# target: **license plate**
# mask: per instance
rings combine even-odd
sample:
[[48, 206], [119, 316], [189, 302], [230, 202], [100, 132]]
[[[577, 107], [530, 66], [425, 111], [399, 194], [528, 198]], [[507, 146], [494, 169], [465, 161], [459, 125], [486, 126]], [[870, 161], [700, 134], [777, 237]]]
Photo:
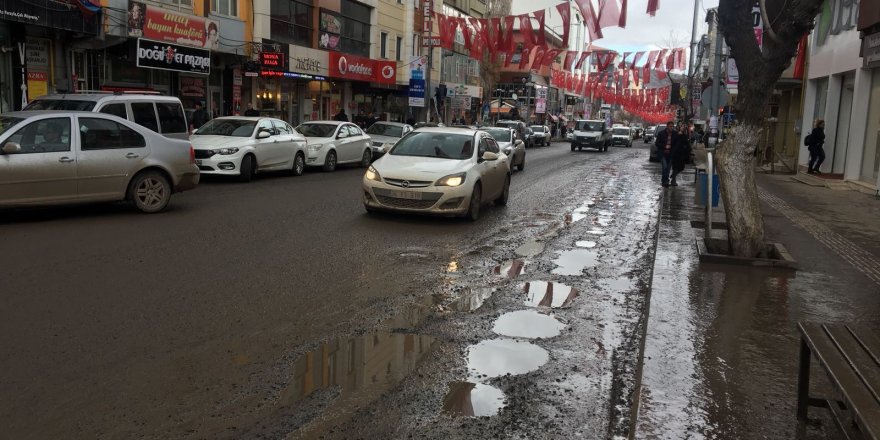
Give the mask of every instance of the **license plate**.
[[202, 165], [202, 160], [198, 159], [196, 159], [195, 162], [196, 165]]
[[400, 191], [391, 191], [391, 196], [395, 198], [414, 200], [421, 200], [423, 195], [419, 192]]

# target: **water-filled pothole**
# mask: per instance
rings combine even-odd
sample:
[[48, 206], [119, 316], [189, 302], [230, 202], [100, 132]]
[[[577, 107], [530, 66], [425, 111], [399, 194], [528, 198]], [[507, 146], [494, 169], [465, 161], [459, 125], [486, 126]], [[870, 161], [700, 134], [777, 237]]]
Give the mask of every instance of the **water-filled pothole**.
[[506, 261], [499, 265], [496, 265], [493, 269], [493, 274], [512, 279], [517, 278], [521, 274], [526, 272], [525, 268], [529, 264], [525, 261], [520, 259], [515, 259]]
[[508, 374], [513, 375], [522, 374], [536, 370], [546, 363], [549, 359], [549, 352], [532, 343], [500, 338], [500, 339], [484, 340], [468, 348], [468, 365], [469, 373], [472, 378], [488, 377], [489, 378], [501, 376]]
[[521, 310], [503, 314], [495, 322], [493, 329], [494, 332], [500, 335], [519, 338], [551, 338], [559, 335], [565, 325], [552, 317], [534, 310]]
[[505, 404], [505, 396], [502, 391], [494, 387], [480, 383], [459, 381], [451, 383], [449, 391], [444, 398], [443, 405], [444, 412], [458, 416], [481, 417], [496, 415]]
[[574, 244], [578, 247], [585, 248], [593, 248], [597, 246], [597, 241], [583, 240], [582, 241], [578, 241]]
[[558, 266], [551, 273], [561, 275], [581, 275], [585, 268], [595, 266], [598, 262], [598, 254], [595, 250], [579, 249], [564, 251], [559, 253], [557, 258], [552, 262]]
[[495, 292], [494, 288], [483, 287], [471, 288], [469, 287], [462, 290], [462, 292], [446, 306], [453, 311], [462, 312], [470, 312], [478, 309]]
[[544, 281], [529, 281], [524, 284], [523, 289], [526, 296], [525, 305], [532, 307], [549, 307], [553, 308], [568, 307], [574, 299], [579, 294], [577, 289], [564, 284]]

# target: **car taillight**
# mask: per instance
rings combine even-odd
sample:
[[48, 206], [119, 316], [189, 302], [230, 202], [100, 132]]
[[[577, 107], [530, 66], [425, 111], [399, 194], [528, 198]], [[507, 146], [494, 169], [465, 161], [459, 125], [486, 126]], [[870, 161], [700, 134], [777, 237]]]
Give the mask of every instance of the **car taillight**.
[[191, 144], [189, 152], [190, 162], [191, 164], [195, 164], [195, 155], [193, 146]]

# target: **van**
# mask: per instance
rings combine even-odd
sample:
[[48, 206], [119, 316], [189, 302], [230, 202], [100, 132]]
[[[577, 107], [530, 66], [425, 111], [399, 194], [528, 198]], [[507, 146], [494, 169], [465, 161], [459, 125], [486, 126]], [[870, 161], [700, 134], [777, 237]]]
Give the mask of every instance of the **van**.
[[188, 124], [181, 101], [177, 97], [146, 93], [106, 92], [96, 92], [91, 91], [79, 93], [46, 95], [34, 100], [26, 106], [23, 110], [44, 110], [89, 111], [111, 114], [131, 121], [170, 138], [185, 140], [189, 138]]
[[580, 150], [584, 148], [592, 148], [601, 151], [607, 151], [611, 142], [611, 135], [609, 127], [607, 127], [605, 121], [599, 120], [577, 120], [573, 132], [573, 137], [571, 141], [571, 151]]

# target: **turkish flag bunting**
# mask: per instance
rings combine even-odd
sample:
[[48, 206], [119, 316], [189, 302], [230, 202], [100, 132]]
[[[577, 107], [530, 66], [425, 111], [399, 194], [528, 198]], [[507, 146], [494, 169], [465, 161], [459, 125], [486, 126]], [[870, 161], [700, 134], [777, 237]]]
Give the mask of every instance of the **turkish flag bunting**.
[[682, 70], [682, 71], [686, 70], [686, 66], [687, 48], [681, 48], [677, 49], [678, 53], [678, 56], [676, 60], [675, 67], [678, 70]]
[[528, 64], [531, 52], [531, 48], [527, 47], [526, 47], [522, 50], [521, 55], [521, 59], [518, 68], [521, 70], [525, 68]]
[[524, 46], [529, 47], [534, 47], [535, 45], [533, 34], [533, 29], [530, 16], [528, 13], [519, 15], [520, 26], [520, 30], [523, 36]]
[[632, 69], [633, 77], [633, 81], [635, 86], [638, 87], [639, 85], [639, 75], [640, 69], [638, 68], [634, 68]]
[[548, 51], [544, 47], [536, 46], [534, 52], [534, 58], [531, 65], [530, 70], [535, 70], [539, 69], [542, 64], [544, 55]]
[[590, 41], [594, 41], [603, 37], [596, 12], [592, 4], [592, 0], [575, 0], [576, 4], [577, 4], [582, 17], [584, 17], [589, 34]]
[[615, 26], [619, 26], [620, 16], [620, 11], [616, 0], [599, 0], [599, 9], [598, 18], [600, 27], [603, 28]]
[[503, 32], [504, 38], [503, 36], [502, 50], [509, 52], [513, 51], [516, 47], [513, 43], [513, 36], [516, 18], [516, 16], [505, 16], [503, 21], [504, 27]]
[[561, 49], [548, 49], [545, 53], [541, 64], [545, 66], [550, 66], [555, 60], [562, 51]]
[[472, 30], [468, 25], [466, 19], [462, 17], [458, 18], [459, 26], [463, 33], [464, 39], [464, 47], [469, 50], [471, 49], [472, 45]]
[[566, 51], [566, 55], [564, 60], [563, 67], [566, 71], [570, 71], [575, 60], [575, 56], [577, 55], [577, 51], [572, 51], [568, 50], [570, 51]]
[[620, 19], [618, 25], [619, 27], [624, 28], [626, 27], [627, 13], [627, 0], [621, 0], [620, 17]]
[[623, 57], [620, 64], [619, 63], [618, 68], [625, 69], [627, 68], [626, 61], [630, 53], [626, 52], [624, 52]]
[[668, 49], [662, 49], [659, 53], [659, 54], [654, 65], [653, 66], [654, 69], [660, 69], [663, 64], [664, 59], [665, 61], [666, 54], [668, 51]]
[[471, 57], [482, 62], [483, 56], [483, 49], [486, 44], [485, 27], [485, 19], [468, 18], [468, 20], [474, 29], [474, 37], [472, 42], [472, 46], [469, 53]]
[[570, 20], [570, 3], [564, 2], [556, 5], [557, 12], [558, 11], [563, 23], [562, 47], [568, 47], [569, 42]]
[[656, 15], [656, 12], [659, 8], [659, 0], [648, 0], [647, 7], [647, 13], [652, 17]]
[[646, 67], [651, 68], [654, 64], [660, 51], [656, 50], [648, 52], [648, 57], [646, 63], [644, 67]]
[[631, 66], [632, 68], [636, 68], [636, 67], [638, 63], [645, 53], [646, 52], [636, 52], [634, 56]]
[[546, 46], [545, 31], [545, 10], [540, 10], [534, 12], [535, 17], [538, 22], [539, 26], [536, 32], [532, 33], [535, 45], [542, 46]]
[[581, 69], [581, 67], [586, 59], [590, 56], [592, 52], [590, 51], [586, 51], [582, 53], [581, 54], [575, 66], [575, 69]]

